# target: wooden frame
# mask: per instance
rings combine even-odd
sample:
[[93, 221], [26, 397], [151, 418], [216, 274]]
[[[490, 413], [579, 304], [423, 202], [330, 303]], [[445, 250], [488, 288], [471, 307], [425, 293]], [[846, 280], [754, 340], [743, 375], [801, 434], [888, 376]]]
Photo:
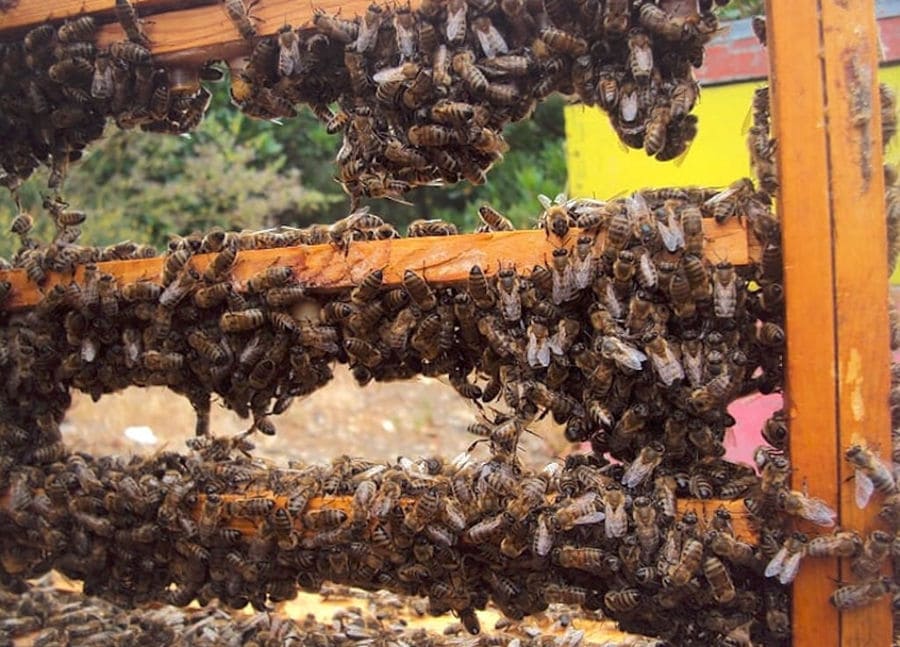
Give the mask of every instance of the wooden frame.
[[[876, 526], [877, 502], [861, 512], [853, 503], [850, 467], [843, 458], [844, 450], [858, 437], [886, 453], [890, 447], [888, 336], [886, 242], [879, 103], [877, 83], [877, 32], [874, 0], [799, 2], [768, 1], [771, 85], [780, 177], [779, 211], [782, 222], [786, 296], [787, 362], [786, 408], [790, 417], [794, 487], [807, 487], [810, 495], [822, 498], [839, 512], [838, 525], [865, 533]], [[874, 605], [840, 614], [827, 601], [837, 579], [851, 580], [847, 566], [831, 559], [803, 565], [794, 586], [793, 633], [795, 647], [889, 645], [892, 641], [890, 596]]]
[[[890, 447], [890, 424], [887, 402], [889, 386], [883, 186], [877, 83], [877, 37], [874, 0], [767, 0], [773, 106], [780, 174], [779, 212], [782, 216], [788, 338], [786, 410], [790, 413], [794, 487], [804, 488], [839, 511], [839, 525], [865, 532], [875, 527], [877, 503], [862, 511], [855, 508], [844, 449], [858, 437], [884, 452]], [[796, 647], [887, 645], [891, 643], [890, 600], [841, 614], [826, 602], [836, 579], [849, 578], [847, 566], [834, 560], [806, 560], [794, 585], [793, 635]], [[137, 5], [154, 11], [148, 31], [162, 62], [178, 66], [178, 61], [229, 53], [239, 56], [247, 52], [218, 3], [173, 12], [169, 0], [145, 0]], [[510, 258], [513, 249], [530, 250], [515, 259], [525, 267], [543, 260], [527, 237], [543, 237], [541, 231], [483, 237], [457, 237], [448, 244], [468, 247], [466, 255], [492, 249], [476, 261], [469, 256], [444, 261], [425, 271], [430, 280], [457, 281], [474, 261], [488, 268], [497, 257]], [[50, 18], [95, 11], [111, 17], [112, 0], [58, 0], [54, 14], [30, 1], [0, 17], [0, 31], [21, 31]], [[282, 249], [245, 253], [237, 272], [241, 278], [277, 258], [295, 257], [302, 272], [326, 265], [336, 258], [332, 247], [297, 252]], [[300, 26], [311, 18], [312, 6], [281, 0], [266, 0], [256, 9], [261, 34], [273, 33], [286, 22]], [[345, 259], [348, 264], [379, 249], [388, 251], [374, 263], [390, 265], [400, 252], [406, 266], [428, 265], [419, 240], [355, 244]], [[103, 268], [121, 277], [142, 275], [152, 279], [159, 272], [159, 260], [108, 265]], [[14, 292], [10, 306], [26, 308], [40, 295], [21, 286], [21, 275], [13, 272]], [[320, 279], [319, 287], [347, 287], [372, 266]], [[316, 3], [325, 10], [343, 9], [344, 14], [359, 12], [368, 2], [331, 0]], [[114, 23], [101, 28], [101, 43], [123, 37]]]

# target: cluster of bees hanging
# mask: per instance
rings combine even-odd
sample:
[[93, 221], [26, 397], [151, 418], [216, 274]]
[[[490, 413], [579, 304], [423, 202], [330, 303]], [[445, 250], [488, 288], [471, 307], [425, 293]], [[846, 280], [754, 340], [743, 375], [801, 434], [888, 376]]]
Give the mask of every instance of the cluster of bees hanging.
[[771, 526], [756, 546], [736, 534], [730, 514], [722, 507], [709, 518], [676, 509], [677, 479], [663, 474], [632, 487], [622, 486], [628, 467], [605, 465], [593, 456], [575, 456], [531, 472], [496, 454], [483, 461], [466, 452], [455, 460], [399, 458], [396, 462], [378, 463], [344, 457], [328, 465], [275, 467], [251, 456], [247, 436], [228, 438], [203, 437], [188, 441], [193, 450], [184, 456], [166, 451], [144, 458], [95, 458], [76, 452], [41, 466], [17, 466], [7, 473], [8, 493], [1, 511], [2, 563], [7, 578], [30, 578], [51, 568], [84, 582], [84, 591], [126, 606], [161, 600], [181, 606], [196, 598], [203, 606], [216, 599], [236, 609], [252, 603], [257, 609], [293, 597], [298, 588], [318, 591], [324, 581], [427, 597], [429, 614], [455, 613], [469, 633], [481, 630], [475, 611], [491, 601], [512, 619], [544, 611], [554, 602], [598, 610], [620, 622], [624, 630], [660, 636], [676, 645], [709, 645], [722, 638], [740, 644], [788, 644], [787, 591], [763, 575], [763, 568], [777, 553], [785, 534]]
[[[722, 436], [734, 422], [724, 409], [735, 397], [758, 390], [769, 392], [780, 388], [783, 338], [779, 225], [748, 179], [720, 191], [695, 189], [646, 191], [613, 201], [547, 201], [541, 220], [553, 249], [546, 263], [529, 270], [505, 267], [489, 278], [490, 268], [472, 267], [466, 286], [437, 288], [411, 268], [398, 288], [383, 287], [381, 271], [372, 272], [352, 291], [323, 297], [297, 284], [289, 267], [274, 265], [236, 286], [230, 275], [241, 249], [328, 238], [338, 247], [393, 231], [371, 212], [358, 212], [326, 228], [236, 235], [218, 231], [177, 241], [164, 259], [161, 277], [121, 286], [95, 262], [84, 266], [84, 281], [56, 284], [31, 312], [10, 314], [2, 333], [0, 364], [9, 377], [0, 396], [9, 429], [20, 430], [30, 420], [41, 420], [41, 440], [19, 431], [3, 433], [13, 455], [41, 453], [58, 441], [57, 423], [68, 405], [70, 386], [98, 397], [134, 385], [164, 385], [189, 397], [199, 414], [198, 433], [205, 434], [212, 395], [267, 434], [274, 431], [271, 415], [330, 380], [333, 361], [348, 363], [359, 382], [405, 379], [417, 375], [444, 376], [465, 397], [482, 406], [504, 403], [524, 426], [538, 415], [551, 415], [572, 441], [591, 441], [596, 454], [682, 468], [692, 495], [710, 499], [725, 483], [701, 458], [714, 459], [723, 455]], [[703, 215], [720, 220], [744, 217], [764, 245], [761, 263], [737, 269], [724, 260], [714, 265], [704, 258]], [[30, 278], [41, 280], [48, 262], [100, 253], [93, 248], [58, 244], [18, 254]], [[480, 210], [488, 229], [506, 229], [509, 221], [487, 206]], [[433, 223], [414, 223], [412, 233], [453, 232]], [[212, 252], [204, 267], [194, 252]]]
[[[298, 103], [308, 104], [333, 133], [343, 133], [343, 145], [336, 158], [341, 183], [355, 201], [363, 196], [399, 199], [406, 190], [419, 185], [451, 183], [465, 179], [478, 185], [507, 148], [501, 134], [505, 124], [528, 117], [538, 102], [556, 91], [605, 110], [623, 143], [666, 161], [682, 154], [697, 132], [697, 120], [691, 113], [700, 91], [691, 69], [702, 64], [704, 47], [719, 27], [710, 2], [701, 2], [701, 11], [668, 2], [537, 0], [428, 0], [414, 10], [370, 5], [364, 16], [350, 20], [318, 13], [311, 28], [284, 27], [276, 36], [258, 39], [252, 17], [238, 1], [225, 2], [239, 32], [254, 45], [247, 67], [233, 79], [232, 96], [243, 111], [260, 118], [292, 117]], [[328, 106], [336, 100], [340, 108], [336, 114]]]
[[[289, 268], [275, 264], [239, 285], [230, 274], [243, 249], [326, 241], [342, 250], [359, 240], [396, 236], [392, 228], [366, 210], [328, 226], [238, 234], [217, 231], [175, 242], [164, 258], [161, 278], [121, 285], [94, 262], [84, 267], [84, 281], [56, 284], [30, 313], [7, 313], [2, 335], [2, 480], [24, 497], [13, 508], [10, 545], [39, 569], [52, 566], [85, 581], [85, 588], [131, 604], [157, 597], [175, 581], [167, 598], [180, 604], [217, 597], [235, 606], [281, 599], [298, 585], [316, 589], [321, 578], [429, 595], [436, 611], [454, 610], [467, 619], [490, 598], [513, 618], [537, 611], [553, 600], [601, 608], [632, 631], [676, 637], [678, 644], [704, 644], [711, 636], [748, 633], [776, 645], [788, 635], [781, 583], [763, 577], [765, 568], [779, 576], [791, 539], [780, 526], [781, 512], [831, 526], [834, 514], [822, 503], [788, 487], [789, 462], [776, 450], [758, 453], [762, 479], [750, 468], [723, 461], [728, 403], [742, 394], [781, 388], [782, 302], [779, 225], [749, 179], [723, 189], [652, 190], [610, 201], [545, 199], [541, 222], [552, 251], [545, 263], [529, 270], [501, 266], [495, 275], [475, 265], [462, 286], [436, 287], [411, 268], [399, 287], [386, 287], [380, 270], [370, 273], [352, 291], [322, 296], [297, 284]], [[357, 496], [356, 469], [342, 463], [289, 476], [245, 475], [255, 465], [204, 450], [219, 445], [207, 435], [209, 404], [214, 394], [263, 433], [275, 433], [272, 415], [329, 380], [333, 362], [347, 362], [359, 382], [443, 375], [465, 397], [486, 408], [470, 429], [491, 451], [491, 460], [468, 467], [372, 467], [359, 496], [370, 503], [395, 494], [417, 502], [377, 507], [389, 537], [365, 535], [350, 509], [303, 513], [306, 499], [319, 495]], [[166, 454], [152, 464], [115, 465], [69, 456], [58, 429], [74, 387], [98, 397], [127, 386], [161, 384], [188, 396], [198, 412], [198, 449], [221, 464], [195, 467], [190, 458]], [[517, 464], [517, 441], [536, 417], [547, 415], [563, 426], [568, 440], [591, 442], [593, 456], [572, 463], [555, 490], [549, 476], [528, 474]], [[760, 548], [741, 543], [723, 521], [708, 535], [712, 521], [673, 513], [674, 497], [744, 499], [764, 529]], [[763, 245], [762, 261], [740, 268], [704, 257], [703, 219], [744, 218]], [[139, 483], [149, 470], [146, 490], [154, 505], [117, 504], [94, 481], [117, 490]], [[27, 495], [58, 476], [67, 480], [65, 520], [43, 497]], [[436, 553], [465, 545], [462, 574], [428, 573]], [[229, 506], [226, 494], [261, 490], [307, 497], [281, 506], [258, 494], [245, 508]], [[246, 516], [260, 522], [259, 545], [219, 526]], [[509, 230], [510, 221], [486, 205], [480, 211], [484, 230]], [[455, 234], [446, 223], [422, 221], [411, 224], [411, 235]], [[39, 537], [53, 532], [78, 539], [50, 549]], [[766, 426], [777, 450], [786, 446], [784, 424]], [[451, 492], [452, 477], [462, 476], [470, 491]], [[107, 467], [132, 477], [120, 487]], [[242, 576], [223, 579], [217, 563]], [[456, 501], [464, 517], [441, 511]], [[81, 254], [104, 254], [104, 250], [73, 246]], [[294, 536], [297, 524], [317, 533]], [[387, 552], [369, 555], [379, 541]], [[257, 567], [234, 570], [250, 559]], [[82, 483], [60, 473], [82, 474]]]
[[[102, 135], [107, 118], [113, 118], [118, 127], [177, 134], [193, 130], [201, 121], [211, 97], [207, 89], [190, 84], [179, 86], [166, 70], [155, 65], [137, 13], [128, 0], [115, 0], [115, 14], [129, 39], [101, 48], [95, 43], [99, 23], [92, 16], [82, 16], [57, 24], [46, 23], [30, 30], [21, 41], [0, 43], [0, 136], [5, 144], [0, 154], [0, 184], [15, 190], [41, 163], [51, 167], [49, 188], [58, 188], [64, 180], [70, 164], [81, 158], [84, 148]], [[216, 81], [222, 74], [205, 67], [200, 77]]]
[[[697, 132], [697, 119], [690, 113], [700, 93], [691, 69], [702, 64], [704, 46], [719, 27], [710, 2], [701, 2], [701, 12], [672, 3], [585, 0], [427, 1], [415, 10], [371, 5], [363, 17], [349, 19], [318, 12], [311, 24], [295, 30], [287, 25], [274, 36], [260, 37], [251, 11], [239, 0], [226, 0], [222, 7], [251, 49], [245, 67], [233, 70], [232, 95], [237, 106], [253, 117], [270, 119], [295, 116], [298, 105], [307, 104], [325, 122], [330, 133], [343, 133], [343, 144], [337, 156], [338, 178], [355, 200], [362, 196], [399, 198], [412, 186], [468, 180], [478, 184], [507, 148], [501, 133], [504, 124], [528, 117], [537, 102], [557, 91], [606, 110], [623, 142], [664, 160], [682, 154]], [[122, 128], [138, 127], [153, 132], [184, 133], [198, 126], [210, 102], [209, 91], [154, 63], [138, 14], [128, 0], [116, 0], [116, 16], [129, 39], [100, 49], [96, 44], [97, 20], [89, 15], [36, 27], [17, 42], [0, 43], [0, 134], [7, 144], [0, 153], [3, 184], [14, 189], [43, 162], [52, 167], [50, 188], [61, 185], [70, 163], [80, 158], [86, 145], [100, 136], [108, 117]], [[200, 72], [201, 80], [219, 80], [222, 73], [207, 65]], [[339, 103], [337, 114], [328, 106]]]

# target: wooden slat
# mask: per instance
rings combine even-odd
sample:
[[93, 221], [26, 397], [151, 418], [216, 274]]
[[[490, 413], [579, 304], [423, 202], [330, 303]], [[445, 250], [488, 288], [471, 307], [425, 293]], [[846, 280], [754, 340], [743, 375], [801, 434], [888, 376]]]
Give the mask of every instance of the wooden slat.
[[[890, 381], [887, 299], [886, 224], [884, 212], [884, 187], [877, 66], [879, 45], [874, 0], [822, 0], [821, 4], [828, 139], [832, 213], [836, 320], [839, 452], [860, 439], [890, 456], [890, 415], [887, 407]], [[885, 596], [881, 601], [863, 609], [841, 614], [841, 646], [848, 647], [862, 645], [887, 645], [892, 643], [891, 596]], [[862, 511], [855, 504], [851, 465], [840, 460], [840, 526], [868, 532], [882, 525], [877, 522], [878, 500]], [[843, 581], [852, 581], [848, 560], [842, 560], [841, 574]]]
[[[312, 289], [331, 290], [351, 287], [359, 283], [365, 275], [376, 269], [383, 269], [385, 285], [399, 285], [405, 269], [413, 269], [435, 284], [450, 284], [464, 281], [473, 265], [478, 264], [489, 274], [496, 272], [500, 264], [513, 265], [521, 272], [528, 273], [533, 266], [548, 264], [553, 250], [560, 241], [548, 239], [542, 230], [523, 231], [464, 235], [434, 238], [411, 238], [353, 243], [347, 253], [332, 245], [325, 245], [245, 251], [240, 253], [233, 272], [234, 279], [240, 282], [276, 263], [291, 266], [298, 281]], [[726, 259], [737, 265], [744, 265], [758, 257], [759, 248], [743, 225], [734, 220], [721, 226], [710, 219], [704, 219], [705, 234], [709, 238], [704, 252], [711, 261]], [[121, 285], [140, 280], [158, 280], [162, 265], [161, 258], [117, 261], [98, 264], [101, 270], [117, 277]], [[33, 306], [42, 298], [41, 291], [29, 281], [22, 270], [0, 272], [0, 279], [12, 282], [12, 294], [3, 307], [13, 309]], [[58, 283], [70, 283], [72, 275], [53, 274], [43, 287], [44, 292]], [[212, 255], [194, 257], [194, 266], [202, 272]], [[79, 268], [73, 279], [78, 282], [83, 281], [83, 268]], [[578, 230], [571, 230], [568, 239], [571, 245], [576, 239]], [[598, 247], [603, 241], [602, 234], [597, 241]]]
[[[683, 513], [689, 510], [694, 511], [703, 523], [712, 517], [717, 509], [721, 507], [726, 509], [731, 513], [736, 537], [750, 543], [757, 543], [757, 534], [751, 523], [750, 516], [741, 500], [706, 500], [678, 499], [677, 504], [678, 513]], [[338, 509], [350, 514], [352, 510], [352, 496], [321, 496], [310, 499], [304, 512], [308, 512], [323, 509]], [[257, 525], [251, 518], [231, 518], [226, 525], [248, 535], [256, 531]], [[271, 497], [275, 502], [276, 507], [286, 507], [288, 498], [270, 492], [260, 491], [252, 493], [254, 497]], [[1, 491], [0, 496], [0, 510], [7, 509], [10, 502], [9, 491]], [[223, 503], [240, 499], [245, 499], [248, 495], [221, 494]], [[199, 519], [205, 497], [201, 494], [194, 509], [195, 518]], [[400, 505], [405, 508], [412, 506], [412, 499], [400, 500]], [[299, 515], [295, 524], [297, 530], [304, 530]]]
[[[89, 14], [112, 17], [114, 12], [115, 0], [53, 0], [49, 2], [38, 0], [21, 0], [15, 7], [4, 13], [0, 13], [0, 31], [23, 30], [50, 21], [55, 21], [80, 15]], [[186, 2], [182, 0], [130, 0], [141, 16], [145, 16], [163, 10], [195, 5], [204, 2], [212, 2], [216, 0], [205, 0]]]
[[[778, 209], [782, 224], [786, 303], [786, 330], [788, 342], [786, 353], [786, 406], [790, 419], [790, 446], [795, 486], [806, 485], [810, 494], [838, 507], [838, 472], [835, 314], [832, 238], [833, 230], [829, 200], [829, 176], [825, 106], [820, 51], [820, 29], [817, 3], [768, 0], [767, 9], [774, 133], [778, 141], [779, 193]], [[835, 647], [839, 646], [840, 617], [827, 601], [839, 573], [836, 560], [806, 560], [793, 586], [793, 647]]]

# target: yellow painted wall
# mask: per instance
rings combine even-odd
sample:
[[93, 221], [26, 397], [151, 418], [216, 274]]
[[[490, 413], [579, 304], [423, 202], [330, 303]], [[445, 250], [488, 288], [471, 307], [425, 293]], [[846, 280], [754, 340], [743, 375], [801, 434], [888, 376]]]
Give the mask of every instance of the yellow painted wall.
[[[565, 108], [569, 195], [604, 198], [647, 187], [699, 185], [710, 186], [723, 186], [750, 173], [745, 131], [749, 123], [749, 113], [753, 92], [762, 82], [744, 82], [732, 84], [704, 87], [695, 112], [699, 118], [699, 132], [687, 154], [679, 160], [663, 163], [647, 156], [643, 150], [627, 149], [618, 140], [605, 114], [599, 109], [575, 105]], [[900, 96], [900, 64], [880, 69], [880, 78]], [[900, 136], [888, 148], [886, 157], [891, 164], [900, 165]], [[900, 284], [900, 267], [891, 280]]]

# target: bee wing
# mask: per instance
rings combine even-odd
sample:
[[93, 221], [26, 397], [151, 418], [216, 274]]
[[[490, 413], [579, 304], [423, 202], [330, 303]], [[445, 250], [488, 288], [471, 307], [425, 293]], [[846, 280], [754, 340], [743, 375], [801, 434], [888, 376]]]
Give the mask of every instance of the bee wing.
[[477, 36], [482, 49], [486, 57], [493, 57], [499, 54], [504, 54], [508, 52], [508, 46], [503, 37], [495, 27], [491, 23], [487, 30], [480, 29], [476, 29]]
[[409, 69], [408, 64], [403, 64], [401, 65], [384, 68], [375, 73], [372, 78], [376, 83], [381, 84], [407, 80], [409, 77]]
[[649, 47], [638, 47], [634, 52], [634, 61], [638, 68], [642, 70], [651, 70], [652, 72], [654, 66], [652, 49]]
[[552, 206], [552, 202], [550, 198], [543, 194], [538, 194], [538, 200], [541, 205], [545, 210], [548, 209]]
[[535, 550], [538, 555], [543, 557], [547, 555], [552, 547], [553, 543], [553, 536], [550, 530], [545, 517], [542, 514], [538, 519], [536, 531], [536, 539]]
[[778, 577], [779, 582], [784, 585], [790, 584], [795, 578], [798, 573], [803, 554], [801, 551], [797, 551], [790, 554], [784, 562]]
[[684, 247], [685, 241], [683, 230], [670, 213], [667, 225], [658, 221], [658, 229], [664, 245], [669, 252], [674, 252], [679, 248]]
[[638, 96], [636, 90], [621, 96], [619, 105], [620, 115], [623, 121], [628, 122], [633, 122], [637, 117], [639, 110]]
[[625, 366], [634, 370], [641, 370], [642, 363], [647, 360], [647, 356], [643, 353], [635, 348], [617, 338], [608, 336], [604, 338], [602, 349], [603, 354], [608, 357]]
[[652, 473], [654, 467], [653, 464], [643, 461], [639, 455], [628, 467], [622, 477], [621, 483], [627, 487], [631, 488], [636, 487]]
[[564, 206], [567, 202], [568, 198], [566, 192], [558, 193], [554, 199], [554, 204]]
[[446, 32], [447, 40], [451, 43], [463, 40], [465, 36], [466, 26], [467, 1], [463, 0], [460, 0], [462, 1], [449, 3], [446, 24]]
[[780, 574], [784, 568], [785, 562], [788, 556], [788, 550], [786, 546], [782, 546], [779, 550], [768, 563], [764, 572], [765, 577], [773, 577]]
[[863, 470], [857, 469], [855, 472], [855, 501], [858, 508], [863, 509], [867, 506], [874, 492], [875, 488], [874, 483]]
[[575, 525], [583, 525], [595, 523], [599, 523], [605, 519], [605, 513], [599, 510], [581, 516], [577, 518], [574, 522]]
[[828, 506], [824, 501], [814, 498], [808, 498], [803, 508], [802, 515], [804, 518], [812, 522], [825, 527], [830, 527], [834, 526], [837, 513]]
[[572, 259], [574, 277], [574, 281], [577, 289], [585, 289], [591, 284], [593, 277], [593, 256], [589, 255], [584, 259], [577, 258]]
[[684, 370], [671, 348], [667, 347], [664, 357], [653, 354], [650, 355], [651, 360], [658, 375], [665, 385], [669, 386], [676, 380], [684, 378]]
[[740, 186], [732, 185], [714, 195], [704, 203], [706, 207], [711, 207], [720, 202], [728, 199], [740, 190]]
[[533, 334], [530, 334], [526, 354], [529, 365], [533, 367], [545, 367], [550, 365], [550, 347], [547, 339], [538, 340]]

